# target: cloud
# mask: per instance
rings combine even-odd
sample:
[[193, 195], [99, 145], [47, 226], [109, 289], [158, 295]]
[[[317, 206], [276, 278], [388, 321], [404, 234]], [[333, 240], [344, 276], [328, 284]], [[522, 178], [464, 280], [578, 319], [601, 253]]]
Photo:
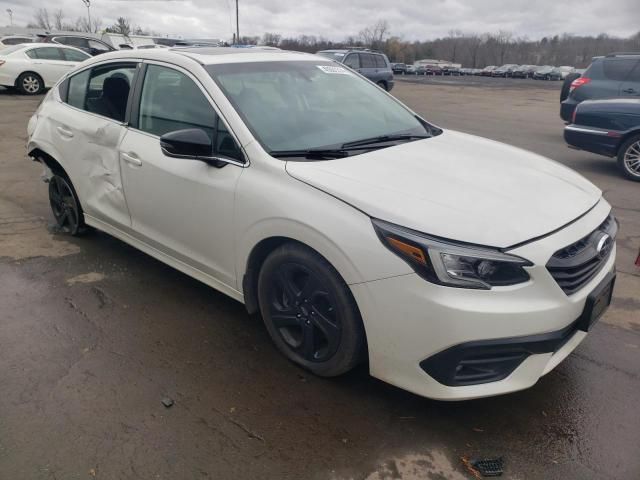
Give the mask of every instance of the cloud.
[[[314, 35], [337, 40], [356, 34], [365, 27], [381, 19], [388, 19], [392, 34], [410, 40], [430, 39], [445, 35], [453, 29], [465, 32], [495, 32], [499, 30], [508, 30], [519, 36], [534, 38], [565, 33], [596, 35], [602, 33], [619, 36], [628, 36], [640, 30], [637, 21], [637, 0], [482, 0], [348, 0], [240, 0], [240, 35], [261, 35], [265, 32], [279, 33], [285, 36]], [[103, 19], [103, 27], [112, 24], [120, 15], [129, 18], [133, 24], [162, 34], [229, 39], [235, 29], [235, 0], [92, 0], [91, 15]], [[87, 14], [80, 0], [59, 0], [53, 5], [43, 0], [3, 0], [0, 24], [8, 23], [8, 16], [4, 10], [9, 7], [13, 12], [14, 25], [27, 25], [38, 8], [47, 7], [51, 10], [61, 7], [70, 21]]]

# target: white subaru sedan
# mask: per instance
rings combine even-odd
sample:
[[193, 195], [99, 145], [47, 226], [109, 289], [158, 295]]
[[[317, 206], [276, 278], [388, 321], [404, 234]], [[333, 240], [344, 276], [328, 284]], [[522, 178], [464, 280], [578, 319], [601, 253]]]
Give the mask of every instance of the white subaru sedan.
[[92, 57], [78, 48], [46, 43], [27, 43], [11, 46], [0, 50], [0, 86], [15, 88], [23, 94], [32, 95], [43, 93], [45, 89], [51, 87], [80, 63]]
[[90, 226], [108, 233], [245, 304], [249, 312], [259, 312], [276, 347], [294, 363], [320, 376], [336, 376], [367, 360], [371, 375], [422, 396], [451, 400], [497, 395], [530, 387], [574, 350], [609, 305], [614, 285], [617, 223], [600, 190], [570, 169], [533, 153], [482, 138], [438, 128], [358, 74], [323, 57], [284, 51], [224, 48], [186, 48], [173, 50], [121, 51], [93, 57], [52, 89], [29, 122], [28, 154], [46, 167], [50, 204], [60, 228], [75, 236]]

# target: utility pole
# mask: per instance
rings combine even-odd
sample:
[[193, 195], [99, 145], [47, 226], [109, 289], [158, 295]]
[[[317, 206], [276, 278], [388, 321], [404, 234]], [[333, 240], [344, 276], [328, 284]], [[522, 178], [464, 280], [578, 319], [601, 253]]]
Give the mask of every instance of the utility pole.
[[86, 7], [87, 7], [88, 19], [88, 29], [89, 33], [92, 33], [92, 28], [90, 12], [90, 8], [91, 0], [82, 0]]
[[240, 0], [236, 0], [236, 41], [239, 45], [240, 44], [239, 25], [239, 14], [238, 1]]
[[13, 12], [11, 9], [6, 9], [6, 11], [9, 15], [10, 19], [10, 26], [13, 27], [13, 22], [12, 18]]

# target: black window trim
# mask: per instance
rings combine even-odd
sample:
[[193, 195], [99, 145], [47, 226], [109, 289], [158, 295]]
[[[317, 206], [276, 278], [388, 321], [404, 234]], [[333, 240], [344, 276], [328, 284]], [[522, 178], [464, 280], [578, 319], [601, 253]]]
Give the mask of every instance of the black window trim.
[[215, 157], [228, 163], [245, 168], [250, 166], [250, 160], [242, 144], [233, 130], [225, 117], [221, 114], [218, 106], [212, 97], [195, 75], [185, 68], [179, 65], [164, 61], [152, 60], [147, 59], [142, 61], [142, 65], [137, 74], [135, 84], [130, 93], [130, 99], [131, 103], [128, 107], [127, 114], [131, 116], [128, 119], [127, 127], [139, 133], [158, 139], [161, 137], [154, 134], [140, 129], [137, 125], [138, 121], [142, 90], [148, 66], [155, 65], [171, 69], [184, 74], [196, 84], [213, 109], [218, 119], [216, 123], [213, 127], [216, 131], [216, 136], [218, 127], [217, 123], [221, 119], [237, 145], [245, 161], [243, 161], [215, 153]]

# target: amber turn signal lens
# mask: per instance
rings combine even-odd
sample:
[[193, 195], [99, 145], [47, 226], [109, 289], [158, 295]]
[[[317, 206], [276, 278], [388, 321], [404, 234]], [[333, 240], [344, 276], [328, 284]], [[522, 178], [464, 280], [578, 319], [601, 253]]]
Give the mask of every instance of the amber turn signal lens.
[[422, 265], [427, 266], [427, 260], [423, 251], [419, 248], [401, 241], [397, 239], [388, 237], [386, 239], [391, 246], [399, 252], [409, 256], [411, 258]]

